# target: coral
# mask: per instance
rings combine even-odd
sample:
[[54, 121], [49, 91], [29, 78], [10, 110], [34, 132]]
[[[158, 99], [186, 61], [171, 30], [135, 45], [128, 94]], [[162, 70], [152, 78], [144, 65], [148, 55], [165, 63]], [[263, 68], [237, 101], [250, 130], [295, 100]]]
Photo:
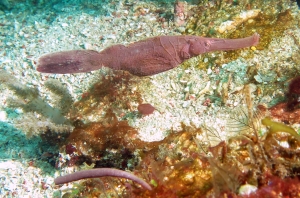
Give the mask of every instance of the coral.
[[48, 79], [44, 84], [45, 87], [51, 91], [49, 92], [54, 94], [53, 105], [59, 108], [61, 112], [61, 114], [66, 115], [70, 110], [74, 102], [73, 99], [66, 86], [62, 85], [62, 83], [57, 80], [53, 79]]
[[63, 125], [59, 124], [59, 125], [54, 123], [50, 120], [46, 118], [40, 116], [36, 113], [32, 112], [27, 112], [27, 113], [20, 115], [18, 118], [14, 119], [14, 125], [19, 129], [20, 129], [25, 133], [27, 137], [38, 136], [36, 135], [41, 135], [45, 132], [51, 130], [51, 131], [56, 133], [57, 134], [61, 134], [67, 133], [71, 131], [73, 127], [70, 125]]
[[[36, 112], [49, 119], [56, 124], [62, 124], [67, 123], [67, 119], [64, 116], [63, 112], [59, 109], [55, 107], [50, 106], [44, 99], [39, 96], [39, 92], [37, 88], [24, 85], [16, 79], [16, 78], [9, 74], [5, 70], [1, 70], [0, 79], [1, 83], [5, 84], [9, 89], [13, 91], [18, 98], [17, 99], [13, 98], [8, 98], [8, 106], [15, 108], [22, 108], [26, 112]], [[63, 98], [70, 98], [68, 91], [64, 88], [55, 80], [50, 80], [52, 81], [47, 82], [47, 86], [53, 90], [57, 93]], [[63, 108], [69, 108], [71, 104], [69, 103], [65, 103], [66, 107]], [[70, 102], [69, 100], [65, 102]]]
[[[28, 133], [28, 136], [37, 135], [40, 131], [41, 128], [44, 132], [48, 128], [59, 131], [65, 131], [70, 129], [69, 121], [65, 116], [70, 109], [72, 104], [72, 99], [67, 89], [56, 80], [48, 80], [46, 83], [47, 88], [57, 96], [56, 100], [60, 103], [59, 107], [52, 106], [45, 100], [47, 99], [41, 97], [37, 88], [24, 85], [17, 79], [4, 70], [1, 70], [0, 77], [0, 81], [9, 89], [14, 92], [15, 97], [11, 97], [7, 98], [7, 106], [14, 109], [21, 108], [24, 112], [29, 114], [20, 118], [16, 120], [16, 126], [18, 126]], [[43, 117], [38, 119], [38, 116], [32, 114], [32, 112]]]

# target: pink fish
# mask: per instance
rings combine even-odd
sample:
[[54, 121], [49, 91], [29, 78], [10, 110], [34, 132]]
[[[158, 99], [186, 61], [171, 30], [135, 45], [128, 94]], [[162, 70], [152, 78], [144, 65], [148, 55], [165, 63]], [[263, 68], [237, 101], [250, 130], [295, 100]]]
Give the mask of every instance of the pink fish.
[[60, 74], [73, 73], [78, 73], [87, 72], [99, 69], [103, 66], [116, 70], [125, 70], [137, 76], [147, 76], [157, 74], [171, 69], [176, 67], [186, 60], [204, 53], [221, 50], [233, 50], [257, 45], [259, 41], [259, 34], [256, 33], [249, 37], [236, 39], [208, 38], [188, 35], [172, 36], [159, 36], [136, 42], [125, 46], [120, 44], [111, 46], [100, 52], [89, 50], [77, 50], [58, 52], [47, 54], [40, 57], [37, 63], [37, 71], [47, 73], [56, 73]]

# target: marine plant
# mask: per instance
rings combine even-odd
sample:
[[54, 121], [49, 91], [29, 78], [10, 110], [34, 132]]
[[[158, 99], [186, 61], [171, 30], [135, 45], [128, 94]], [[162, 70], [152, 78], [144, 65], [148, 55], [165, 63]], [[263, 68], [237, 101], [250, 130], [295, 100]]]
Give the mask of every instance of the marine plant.
[[[270, 196], [275, 193], [277, 195], [281, 194], [292, 195], [299, 194], [300, 192], [295, 186], [299, 183], [298, 177], [300, 164], [298, 156], [300, 144], [300, 135], [293, 129], [285, 124], [276, 122], [264, 117], [269, 114], [261, 106], [254, 108], [249, 94], [245, 96], [248, 108], [242, 109], [232, 112], [228, 112], [229, 116], [227, 130], [232, 134], [224, 141], [219, 132], [209, 127], [205, 127], [197, 128], [184, 126], [182, 133], [173, 134], [166, 138], [168, 146], [161, 142], [159, 150], [151, 150], [151, 154], [146, 155], [135, 170], [142, 168], [148, 173], [156, 185], [151, 192], [138, 192], [135, 197], [150, 197], [154, 196], [161, 197], [165, 196], [184, 197], [218, 196], [253, 197], [257, 196], [264, 192], [266, 196]], [[291, 180], [293, 188], [289, 189], [283, 185], [272, 184], [277, 181], [280, 183]], [[206, 140], [196, 138], [197, 134], [209, 138]], [[245, 187], [250, 184], [254, 188], [248, 192]], [[212, 145], [210, 144], [219, 138], [219, 143]]]
[[268, 110], [272, 116], [278, 119], [279, 120], [284, 122], [293, 124], [294, 123], [300, 123], [300, 108], [299, 104], [300, 104], [299, 100], [300, 94], [300, 77], [298, 76], [291, 79], [286, 94], [285, 101], [272, 106]]
[[[229, 116], [226, 130], [232, 134], [224, 139], [218, 130], [205, 126], [198, 127], [182, 125], [183, 131], [172, 133], [162, 141], [146, 143], [138, 139], [136, 135], [136, 130], [128, 125], [127, 120], [119, 120], [115, 114], [119, 112], [115, 108], [117, 104], [109, 98], [116, 98], [121, 93], [136, 99], [136, 95], [131, 95], [123, 90], [108, 89], [104, 92], [96, 92], [100, 85], [92, 88], [90, 92], [78, 104], [77, 113], [73, 114], [78, 119], [75, 123], [75, 129], [69, 138], [66, 147], [61, 147], [69, 150], [75, 156], [85, 155], [87, 163], [95, 163], [97, 168], [107, 164], [105, 158], [112, 163], [108, 166], [120, 169], [130, 169], [138, 176], [148, 181], [152, 184], [153, 191], [146, 191], [132, 184], [128, 185], [125, 180], [111, 179], [91, 179], [80, 183], [81, 188], [76, 194], [87, 196], [95, 196], [115, 194], [126, 197], [161, 197], [170, 196], [177, 197], [226, 196], [246, 196], [243, 186], [250, 185], [257, 189], [249, 192], [249, 196], [259, 195], [263, 189], [268, 189], [270, 193], [299, 193], [296, 189], [292, 190], [272, 184], [273, 181], [283, 182], [287, 180], [292, 181], [295, 186], [298, 182], [297, 176], [299, 172], [298, 154], [299, 142], [299, 135], [289, 127], [264, 117], [268, 114], [268, 109], [262, 106], [254, 107], [248, 84], [244, 89], [246, 107], [233, 112], [226, 112]], [[103, 94], [107, 100], [112, 102], [114, 107], [106, 108], [105, 113], [100, 122], [83, 123], [78, 115], [92, 112], [99, 106], [95, 101], [99, 93]], [[121, 146], [127, 150], [126, 155], [135, 156], [127, 161], [124, 155], [111, 155], [122, 151]], [[110, 189], [102, 192], [106, 183]], [[124, 182], [126, 187], [115, 187]], [[196, 138], [200, 135], [209, 139]], [[90, 101], [98, 105], [88, 105]], [[98, 98], [99, 105], [102, 99]], [[265, 124], [267, 128], [262, 125], [261, 121]], [[83, 112], [81, 107], [86, 107]], [[114, 86], [119, 86], [117, 82]]]
[[[71, 129], [70, 123], [66, 116], [71, 107], [73, 100], [67, 88], [58, 81], [53, 79], [49, 79], [49, 80], [45, 82], [45, 86], [56, 96], [52, 97], [55, 98], [52, 102], [54, 104], [49, 104], [49, 101], [41, 96], [37, 87], [33, 86], [23, 85], [20, 81], [3, 69], [2, 69], [0, 73], [0, 82], [15, 94], [13, 95], [15, 96], [7, 98], [6, 102], [7, 108], [17, 109], [21, 109], [27, 115], [22, 118], [16, 119], [16, 126], [23, 129], [27, 136], [37, 135], [42, 132], [46, 131], [50, 128], [57, 132], [65, 132]], [[34, 113], [35, 113], [43, 117], [38, 119]]]

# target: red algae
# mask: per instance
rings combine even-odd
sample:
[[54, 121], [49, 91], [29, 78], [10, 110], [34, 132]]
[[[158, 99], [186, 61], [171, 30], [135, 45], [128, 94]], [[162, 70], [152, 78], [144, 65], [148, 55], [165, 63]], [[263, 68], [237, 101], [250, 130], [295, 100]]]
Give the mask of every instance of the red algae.
[[292, 178], [282, 178], [270, 175], [266, 176], [267, 183], [259, 188], [257, 191], [250, 194], [246, 196], [240, 196], [243, 197], [251, 198], [262, 197], [300, 197], [300, 190], [299, 185], [300, 187], [300, 181], [298, 177]]
[[292, 111], [300, 108], [300, 76], [296, 77], [290, 82], [288, 91], [287, 96], [288, 100], [287, 105], [287, 109], [290, 111]]
[[88, 91], [83, 94], [81, 100], [75, 103], [73, 108], [70, 113], [71, 120], [84, 120], [88, 116], [99, 117], [100, 120], [104, 113], [111, 110], [117, 112], [128, 111], [133, 111], [131, 104], [134, 103], [142, 103], [141, 96], [139, 92], [133, 89], [136, 85], [139, 79], [134, 77], [128, 73], [120, 71], [115, 71], [114, 73], [103, 77], [97, 82], [92, 85], [91, 86]]
[[283, 122], [292, 124], [295, 123], [300, 123], [300, 108], [296, 109], [292, 111], [288, 110], [289, 109], [288, 104], [287, 102], [282, 102], [284, 103], [280, 103], [268, 109], [272, 116], [273, 117]]
[[153, 113], [155, 109], [155, 107], [154, 107], [150, 104], [141, 104], [139, 105], [138, 106], [138, 110], [140, 114], [145, 115], [149, 115]]
[[[75, 128], [69, 137], [67, 143], [68, 152], [72, 152], [69, 165], [78, 164], [76, 160], [82, 163], [85, 159], [88, 164], [95, 163], [97, 168], [102, 167], [112, 167], [125, 170], [129, 169], [137, 176], [152, 183], [152, 191], [146, 191], [135, 185], [122, 180], [111, 179], [109, 183], [112, 189], [121, 182], [128, 187], [120, 189], [125, 197], [176, 197], [232, 196], [236, 196], [240, 187], [245, 184], [251, 184], [259, 189], [266, 187], [270, 179], [269, 175], [283, 179], [299, 174], [299, 169], [296, 164], [299, 159], [298, 149], [300, 145], [299, 141], [291, 135], [274, 134], [269, 130], [264, 138], [257, 135], [259, 128], [253, 128], [246, 133], [242, 132], [226, 141], [222, 141], [214, 147], [207, 145], [196, 139], [196, 135], [204, 133], [204, 129], [182, 125], [183, 131], [169, 134], [164, 140], [157, 142], [145, 142], [140, 140], [136, 129], [128, 125], [127, 121], [118, 119], [114, 108], [106, 107], [104, 115], [99, 122], [84, 123], [79, 120], [75, 122]], [[105, 86], [103, 93], [99, 87], [81, 100], [86, 102], [97, 101], [97, 96], [104, 96], [109, 103], [115, 104], [114, 96], [123, 98], [122, 93], [130, 95], [127, 91], [121, 92], [116, 88], [121, 84], [111, 84], [109, 79], [108, 84], [113, 86], [112, 90]], [[87, 180], [82, 184], [86, 186], [79, 192], [85, 196], [98, 196], [103, 193], [101, 182], [91, 182]], [[86, 106], [86, 113], [94, 111], [94, 106]], [[286, 142], [289, 147], [283, 147], [280, 142]], [[249, 127], [256, 126], [260, 128], [255, 123], [249, 123]], [[137, 95], [132, 95], [133, 98], [138, 99]], [[99, 180], [107, 183], [106, 179]], [[251, 122], [256, 119], [249, 119]], [[104, 191], [111, 194], [111, 191]], [[83, 101], [80, 105], [85, 105]], [[121, 106], [125, 104], [117, 104]]]
[[[146, 191], [131, 183], [127, 183], [127, 188], [122, 189], [122, 194], [126, 197], [137, 197], [141, 198], [160, 197], [191, 197], [220, 196], [232, 196], [239, 197], [237, 193], [240, 186], [247, 183], [263, 189], [275, 178], [283, 178], [298, 174], [297, 166], [292, 166], [299, 159], [297, 149], [300, 145], [298, 141], [291, 136], [288, 141], [289, 148], [282, 147], [277, 141], [282, 142], [286, 139], [280, 133], [268, 136], [267, 138], [258, 140], [252, 139], [253, 134], [246, 134], [240, 133], [238, 137], [233, 137], [228, 141], [221, 141], [216, 147], [206, 146], [195, 138], [197, 134], [202, 134], [204, 129], [192, 127], [182, 126], [183, 131], [171, 134], [162, 141], [146, 143], [136, 138], [136, 130], [128, 126], [124, 121], [122, 122], [112, 119], [112, 124], [108, 126], [104, 126], [99, 123], [92, 123], [85, 125], [77, 126], [74, 131], [74, 135], [69, 137], [69, 141], [76, 146], [79, 154], [85, 152], [95, 160], [106, 157], [98, 154], [103, 150], [115, 149], [119, 152], [123, 146], [126, 148], [139, 159], [132, 169], [135, 175], [144, 179], [152, 184], [152, 191]], [[88, 181], [83, 182], [86, 186], [81, 192], [82, 195], [91, 195], [87, 189], [94, 189], [92, 194], [98, 196], [103, 193], [101, 183]], [[115, 167], [121, 168], [116, 158], [112, 158]], [[113, 188], [117, 184], [111, 180], [109, 185]], [[280, 189], [280, 186], [275, 186], [274, 189]], [[281, 164], [282, 160], [285, 160], [285, 164]], [[132, 163], [129, 160], [124, 163]], [[118, 179], [118, 183], [124, 181]], [[125, 159], [123, 155], [120, 159]], [[86, 148], [84, 144], [88, 145]]]
[[286, 94], [286, 102], [282, 102], [277, 104], [270, 108], [269, 107], [269, 111], [272, 116], [272, 117], [276, 118], [281, 121], [287, 123], [292, 123], [290, 124], [296, 123], [300, 123], [300, 100], [299, 102], [300, 96], [300, 76], [296, 76], [298, 77], [293, 78], [289, 84], [288, 91]]
[[291, 80], [289, 87], [289, 94], [296, 94], [300, 95], [300, 76], [299, 76], [295, 77], [295, 78]]

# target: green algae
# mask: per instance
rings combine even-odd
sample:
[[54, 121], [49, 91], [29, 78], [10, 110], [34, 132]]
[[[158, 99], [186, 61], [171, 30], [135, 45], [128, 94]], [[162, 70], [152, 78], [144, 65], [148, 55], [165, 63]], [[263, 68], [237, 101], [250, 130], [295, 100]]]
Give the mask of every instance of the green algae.
[[268, 135], [271, 135], [278, 132], [284, 132], [288, 133], [293, 136], [299, 141], [300, 140], [300, 136], [299, 135], [293, 128], [281, 123], [272, 121], [269, 117], [267, 117], [262, 120], [262, 124], [269, 127], [269, 130]]

